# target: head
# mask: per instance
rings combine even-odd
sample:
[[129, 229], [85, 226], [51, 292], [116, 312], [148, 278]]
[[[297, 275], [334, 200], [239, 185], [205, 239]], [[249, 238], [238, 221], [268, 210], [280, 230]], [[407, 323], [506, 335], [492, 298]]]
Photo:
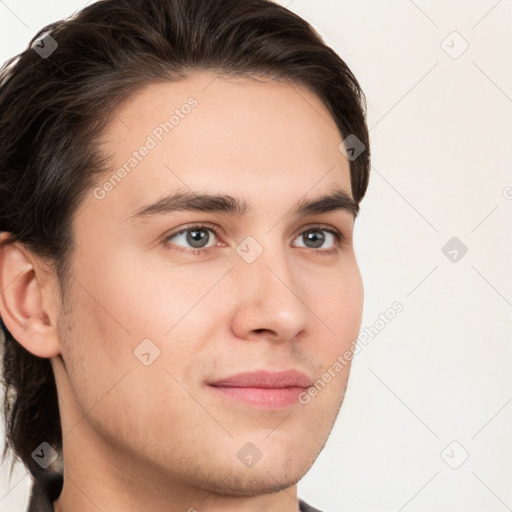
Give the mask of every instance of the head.
[[[5, 386], [6, 455], [10, 448], [34, 474], [44, 471], [31, 454], [44, 441], [60, 452], [86, 438], [102, 450], [157, 475], [172, 475], [175, 480], [220, 492], [248, 495], [279, 490], [300, 480], [324, 446], [339, 411], [347, 384], [350, 362], [333, 371], [340, 356], [352, 350], [361, 322], [363, 290], [352, 238], [355, 218], [369, 181], [369, 145], [363, 92], [349, 68], [306, 22], [283, 7], [266, 0], [102, 0], [67, 19], [42, 28], [25, 51], [3, 65], [0, 80], [0, 225], [2, 248], [0, 256], [3, 379]], [[300, 369], [312, 382], [325, 381], [309, 399], [283, 409], [264, 409], [232, 401], [209, 384], [242, 371]], [[46, 33], [58, 43], [53, 52], [43, 58], [32, 46]], [[240, 449], [259, 451], [261, 459], [250, 468], [241, 463]], [[352, 159], [341, 141], [357, 139], [364, 150]], [[323, 197], [323, 202], [298, 209]]]

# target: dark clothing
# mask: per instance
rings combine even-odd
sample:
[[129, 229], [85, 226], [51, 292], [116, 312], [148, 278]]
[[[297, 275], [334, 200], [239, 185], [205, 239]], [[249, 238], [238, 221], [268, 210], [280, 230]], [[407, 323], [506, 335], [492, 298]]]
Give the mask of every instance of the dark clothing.
[[61, 492], [63, 483], [63, 478], [60, 473], [50, 472], [39, 474], [34, 480], [28, 508], [26, 512], [54, 512], [53, 503], [59, 496]]
[[[61, 492], [63, 483], [63, 478], [61, 474], [57, 473], [44, 473], [34, 480], [34, 482], [27, 512], [54, 512], [53, 503], [59, 496]], [[302, 500], [299, 499], [300, 512], [322, 512], [317, 509], [312, 507]]]
[[313, 507], [308, 504], [299, 498], [299, 502], [300, 510], [302, 512], [321, 512], [320, 510]]

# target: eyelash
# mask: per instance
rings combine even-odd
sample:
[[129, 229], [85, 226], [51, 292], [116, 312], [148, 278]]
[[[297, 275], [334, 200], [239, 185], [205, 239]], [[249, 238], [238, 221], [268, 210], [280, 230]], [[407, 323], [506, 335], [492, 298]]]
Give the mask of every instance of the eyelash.
[[[309, 249], [322, 255], [331, 255], [336, 253], [346, 242], [344, 235], [336, 229], [330, 228], [320, 225], [312, 225], [300, 233], [299, 236], [308, 231], [313, 231], [315, 230], [328, 232], [334, 236], [336, 241], [336, 246], [330, 249]], [[180, 234], [195, 230], [212, 230], [217, 238], [219, 235], [218, 229], [215, 225], [206, 223], [199, 223], [201, 224], [192, 225], [179, 231], [166, 236], [163, 241], [166, 248], [170, 248], [165, 244], [172, 238]], [[202, 255], [208, 254], [210, 249], [214, 249], [216, 246], [200, 249], [189, 248], [188, 250], [180, 246], [176, 245], [172, 247], [174, 249], [187, 254]]]

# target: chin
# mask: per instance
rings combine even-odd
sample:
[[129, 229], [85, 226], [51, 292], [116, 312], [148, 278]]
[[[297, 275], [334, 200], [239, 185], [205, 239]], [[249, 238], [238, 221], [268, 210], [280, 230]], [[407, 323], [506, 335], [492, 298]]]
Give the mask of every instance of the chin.
[[252, 468], [249, 472], [245, 471], [238, 473], [234, 471], [224, 478], [219, 481], [209, 480], [206, 486], [201, 486], [214, 494], [221, 496], [251, 497], [275, 493], [281, 491], [297, 484], [307, 471], [302, 472], [298, 471], [290, 472], [289, 469], [281, 473], [276, 472], [270, 468], [263, 468], [257, 473], [251, 474]]

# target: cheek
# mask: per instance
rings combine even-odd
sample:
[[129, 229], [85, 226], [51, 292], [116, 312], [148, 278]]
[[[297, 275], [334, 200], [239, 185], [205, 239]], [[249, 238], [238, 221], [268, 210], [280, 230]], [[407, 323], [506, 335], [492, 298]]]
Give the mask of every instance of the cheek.
[[[111, 275], [107, 282], [100, 273], [95, 273], [94, 278], [87, 281], [87, 292], [78, 282], [84, 283], [79, 275], [68, 297], [72, 312], [59, 318], [59, 333], [63, 347], [62, 354], [65, 362], [72, 391], [78, 407], [75, 418], [80, 418], [89, 410], [88, 420], [114, 443], [116, 436], [122, 437], [129, 431], [133, 435], [142, 435], [143, 422], [139, 424], [138, 417], [153, 417], [161, 402], [171, 401], [177, 405], [178, 410], [185, 410], [189, 397], [164, 369], [168, 369], [180, 381], [184, 381], [183, 374], [194, 360], [196, 346], [191, 342], [194, 333], [176, 338], [177, 329], [163, 336], [184, 314], [183, 308], [176, 306], [183, 298], [183, 294], [170, 301], [171, 294], [164, 283], [151, 282], [148, 276], [142, 272], [130, 279], [116, 279]], [[151, 365], [145, 366], [133, 351], [147, 338], [152, 339], [161, 352]]]
[[149, 351], [151, 359], [156, 356], [151, 366], [160, 368], [161, 373], [166, 367], [176, 378], [187, 373], [206, 339], [205, 332], [211, 332], [222, 319], [224, 308], [220, 302], [212, 302], [212, 292], [230, 267], [224, 265], [173, 265], [166, 261], [134, 260], [133, 256], [118, 257], [108, 263], [104, 261], [99, 271], [88, 284], [96, 300], [84, 294], [80, 295], [81, 317], [88, 326], [83, 332], [90, 333], [97, 350], [103, 353], [102, 371], [109, 372], [109, 367], [136, 369], [143, 366], [137, 356]]
[[[101, 323], [102, 330], [106, 328], [107, 332], [113, 329], [127, 337], [149, 337], [150, 333], [162, 336], [197, 304], [208, 289], [212, 287], [222, 273], [216, 272], [197, 271], [197, 266], [191, 265], [174, 266], [161, 258], [157, 260], [129, 250], [119, 252], [109, 257], [98, 258], [95, 264], [91, 263], [92, 258], [81, 257], [85, 264], [77, 263], [76, 267], [80, 272], [80, 280], [87, 283], [90, 304], [84, 304], [89, 318]], [[83, 297], [83, 303], [87, 302], [87, 297]]]
[[[118, 284], [116, 294], [129, 297], [125, 307], [119, 314], [129, 326], [137, 338], [154, 337], [168, 345], [173, 338], [186, 327], [189, 334], [187, 344], [190, 344], [190, 338], [207, 326], [216, 314], [197, 316], [194, 311], [198, 308], [202, 309], [203, 302], [210, 304], [208, 295], [226, 272], [225, 267], [192, 265], [173, 266], [165, 262], [152, 265], [147, 265], [135, 274], [129, 283], [125, 281]], [[190, 324], [193, 316], [194, 322]]]
[[315, 286], [312, 282], [308, 286], [315, 290], [314, 300], [315, 306], [314, 310], [325, 327], [327, 345], [330, 349], [331, 357], [334, 352], [338, 355], [340, 351], [344, 352], [358, 336], [361, 324], [363, 307], [363, 285], [361, 275], [355, 260], [351, 260], [349, 265], [333, 270], [321, 279], [319, 278]]

